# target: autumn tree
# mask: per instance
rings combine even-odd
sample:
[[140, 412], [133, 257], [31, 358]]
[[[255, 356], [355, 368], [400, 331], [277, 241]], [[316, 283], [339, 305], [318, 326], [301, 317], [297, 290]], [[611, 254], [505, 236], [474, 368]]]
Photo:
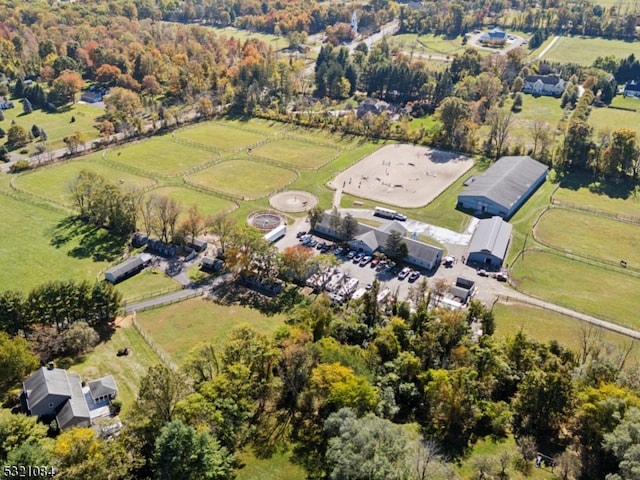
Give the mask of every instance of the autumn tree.
[[17, 124], [12, 124], [7, 133], [7, 145], [10, 149], [19, 148], [25, 146], [29, 141], [29, 136], [27, 130], [23, 127]]
[[283, 269], [287, 276], [297, 282], [302, 282], [307, 278], [310, 268], [308, 261], [314, 256], [312, 250], [301, 245], [295, 245], [293, 246], [286, 247], [282, 253]]
[[73, 71], [64, 71], [54, 81], [51, 89], [49, 93], [49, 101], [58, 107], [66, 104], [75, 102], [75, 95], [82, 89], [84, 82], [80, 74]]
[[5, 393], [30, 373], [38, 367], [39, 362], [36, 356], [32, 353], [26, 340], [21, 337], [10, 338], [5, 332], [0, 332], [0, 396]]
[[137, 112], [143, 108], [139, 94], [131, 90], [119, 87], [115, 87], [110, 90], [109, 96], [104, 99], [107, 114], [110, 120], [117, 124], [126, 121], [130, 121]]
[[225, 212], [220, 212], [211, 219], [209, 223], [209, 227], [211, 231], [217, 238], [220, 249], [224, 252], [229, 241], [236, 226], [236, 221], [232, 216]]
[[501, 109], [497, 107], [494, 107], [489, 110], [486, 121], [490, 128], [490, 132], [488, 141], [489, 145], [494, 145], [494, 158], [497, 160], [502, 154], [503, 150], [506, 146], [511, 130], [515, 118], [512, 111], [505, 109]]
[[97, 81], [105, 85], [113, 85], [122, 73], [119, 67], [105, 63], [99, 67], [96, 71], [96, 81]]
[[204, 231], [206, 225], [206, 221], [200, 212], [198, 206], [194, 204], [188, 209], [185, 217], [182, 223], [181, 228], [187, 235], [191, 237], [191, 242], [195, 241], [195, 237]]
[[443, 145], [453, 149], [464, 149], [469, 141], [468, 137], [471, 131], [470, 125], [471, 117], [471, 111], [469, 103], [456, 97], [447, 97], [440, 105], [436, 111], [437, 118], [442, 122], [442, 128], [438, 135], [438, 139]]

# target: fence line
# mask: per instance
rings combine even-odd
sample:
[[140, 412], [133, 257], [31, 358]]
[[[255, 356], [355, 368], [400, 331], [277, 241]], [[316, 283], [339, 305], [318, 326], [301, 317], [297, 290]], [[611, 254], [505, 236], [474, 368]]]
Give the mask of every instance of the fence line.
[[554, 205], [568, 209], [575, 210], [592, 214], [592, 215], [610, 219], [612, 218], [625, 223], [640, 225], [640, 217], [628, 216], [605, 211], [591, 207], [576, 204], [569, 202], [562, 201], [552, 198], [551, 200]]
[[175, 292], [185, 288], [177, 285], [177, 288], [172, 287], [168, 287], [161, 290], [149, 293], [135, 297], [128, 298], [123, 301], [123, 308], [130, 304], [134, 304], [148, 299], [160, 296], [166, 294]]
[[155, 344], [151, 338], [138, 323], [136, 319], [136, 314], [137, 313], [133, 312], [132, 317], [132, 323], [134, 327], [142, 337], [149, 346], [158, 356], [163, 363], [169, 368], [175, 371], [178, 371], [178, 367], [174, 362], [169, 359], [167, 354], [162, 350], [158, 347]]

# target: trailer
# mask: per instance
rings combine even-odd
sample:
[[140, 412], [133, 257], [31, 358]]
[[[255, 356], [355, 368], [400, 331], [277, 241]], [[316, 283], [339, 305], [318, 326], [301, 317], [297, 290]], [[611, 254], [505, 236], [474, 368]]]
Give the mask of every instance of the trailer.
[[392, 220], [396, 218], [397, 212], [393, 210], [387, 208], [376, 206], [374, 210], [374, 215]]
[[266, 234], [264, 235], [264, 239], [268, 241], [268, 242], [275, 243], [276, 242], [283, 237], [286, 233], [286, 225], [283, 224], [275, 228]]

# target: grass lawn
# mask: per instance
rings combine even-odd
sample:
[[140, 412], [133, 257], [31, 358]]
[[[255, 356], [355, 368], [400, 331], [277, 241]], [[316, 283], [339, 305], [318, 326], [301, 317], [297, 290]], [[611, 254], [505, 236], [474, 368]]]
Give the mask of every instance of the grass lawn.
[[182, 289], [180, 284], [157, 269], [144, 270], [144, 271], [117, 284], [116, 289], [123, 293], [123, 302], [131, 302], [160, 293], [161, 292], [166, 293]]
[[280, 49], [288, 46], [288, 42], [286, 38], [282, 36], [278, 36], [271, 34], [252, 32], [248, 30], [239, 29], [232, 27], [224, 27], [226, 28], [206, 26], [214, 30], [222, 37], [232, 38], [239, 40], [243, 43], [247, 40], [252, 39], [256, 39], [266, 43], [266, 44], [271, 46], [275, 49]]
[[[495, 336], [500, 338], [515, 335], [520, 329], [529, 337], [537, 341], [546, 343], [555, 340], [562, 345], [576, 352], [581, 348], [580, 342], [582, 333], [581, 328], [587, 329], [591, 328], [594, 336], [600, 337], [605, 345], [613, 347], [614, 351], [621, 350], [632, 340], [627, 337], [610, 331], [555, 312], [531, 306], [520, 304], [508, 304], [496, 303], [493, 308], [496, 324]], [[629, 360], [636, 361], [640, 360], [640, 350], [636, 349], [631, 354]]]
[[248, 130], [218, 123], [207, 122], [199, 124], [195, 126], [181, 129], [176, 132], [175, 136], [179, 138], [208, 145], [223, 151], [235, 151], [240, 150], [265, 138], [265, 136]]
[[332, 160], [338, 152], [335, 148], [297, 140], [287, 139], [282, 139], [266, 143], [253, 149], [252, 154], [268, 158], [291, 165], [296, 168], [309, 169], [315, 168]]
[[637, 44], [620, 40], [612, 40], [601, 38], [588, 38], [576, 36], [573, 37], [561, 36], [552, 48], [543, 57], [545, 61], [565, 63], [574, 63], [586, 66], [591, 65], [596, 58], [600, 56], [604, 57], [608, 55], [613, 55], [621, 59], [628, 57], [637, 46]]
[[101, 270], [107, 267], [110, 254], [117, 252], [122, 245], [115, 245], [110, 241], [101, 237], [103, 232], [89, 229], [68, 221], [66, 214], [60, 211], [36, 206], [15, 200], [4, 195], [0, 195], [0, 211], [4, 212], [3, 220], [0, 224], [0, 289], [28, 290], [46, 281], [70, 279], [94, 281]]
[[258, 198], [265, 196], [286, 185], [298, 176], [294, 171], [254, 161], [241, 159], [234, 159], [217, 164], [200, 171], [188, 177], [190, 182], [205, 187], [209, 187], [237, 197]]
[[269, 136], [280, 133], [285, 129], [291, 129], [290, 125], [272, 120], [248, 117], [225, 117], [224, 121], [214, 121], [210, 123], [213, 125], [218, 125], [244, 129], [256, 133]]
[[279, 327], [284, 324], [285, 315], [266, 316], [256, 310], [239, 305], [225, 306], [200, 298], [195, 298], [169, 306], [137, 313], [137, 320], [144, 330], [151, 336], [155, 343], [171, 357], [178, 364], [182, 363], [189, 350], [202, 342], [213, 342], [222, 347], [234, 328], [245, 324], [266, 335], [270, 335]]
[[[34, 124], [45, 131], [47, 135], [49, 148], [53, 150], [67, 147], [62, 140], [67, 136], [79, 131], [87, 141], [98, 137], [99, 133], [93, 126], [97, 117], [103, 114], [103, 110], [94, 106], [76, 103], [67, 110], [56, 113], [48, 113], [39, 109], [34, 111], [30, 114], [24, 114], [21, 102], [13, 100], [15, 108], [4, 111], [5, 119], [0, 124], [7, 132], [13, 120], [29, 132]], [[26, 148], [30, 154], [35, 153], [35, 142], [30, 142]], [[73, 116], [75, 121], [71, 122]]]
[[221, 212], [228, 212], [236, 209], [236, 204], [228, 200], [212, 195], [200, 192], [191, 188], [179, 186], [163, 186], [149, 191], [146, 195], [151, 195], [166, 196], [176, 200], [182, 207], [182, 212], [181, 217], [183, 218], [191, 206], [197, 205], [200, 213], [205, 217], [214, 215]]
[[290, 453], [276, 453], [272, 457], [264, 459], [258, 458], [250, 451], [246, 450], [236, 455], [243, 465], [243, 467], [237, 471], [237, 480], [305, 480], [306, 474], [303, 468], [290, 462]]
[[630, 328], [640, 328], [640, 320], [637, 315], [640, 305], [640, 279], [632, 276], [589, 265], [581, 262], [570, 260], [560, 255], [544, 252], [529, 251], [512, 266], [512, 279], [520, 291], [565, 307], [611, 321]]
[[[72, 206], [68, 187], [78, 176], [81, 171], [85, 170], [93, 172], [124, 189], [139, 188], [144, 188], [154, 184], [155, 180], [115, 169], [103, 164], [97, 163], [88, 157], [84, 157], [80, 160], [73, 160], [34, 170], [24, 175], [18, 176], [13, 183], [20, 189], [57, 203]], [[97, 157], [96, 153], [91, 157]]]
[[562, 178], [561, 187], [554, 193], [554, 198], [561, 201], [592, 208], [617, 215], [640, 218], [640, 186], [634, 182], [619, 182], [600, 180], [587, 173], [575, 172]]
[[431, 34], [425, 34], [421, 35], [415, 34], [399, 34], [388, 38], [388, 42], [392, 48], [396, 47], [400, 50], [407, 53], [415, 52], [424, 55], [434, 54], [435, 55], [451, 55], [464, 52], [466, 47], [462, 44], [462, 37], [458, 36], [452, 38]]
[[[69, 369], [80, 374], [83, 380], [92, 380], [108, 374], [114, 375], [118, 388], [118, 397], [123, 403], [123, 412], [131, 407], [137, 396], [141, 379], [145, 376], [149, 367], [157, 364], [161, 361], [134, 327], [129, 325], [119, 327], [108, 342], [99, 344], [94, 351], [86, 355], [81, 362], [74, 365]], [[129, 355], [118, 357], [116, 354], [118, 350], [127, 346], [130, 350]]]
[[[560, 105], [560, 99], [550, 96], [541, 96], [537, 97], [527, 94], [523, 94], [523, 106], [521, 111], [513, 115], [514, 120], [510, 132], [508, 143], [513, 144], [520, 143], [527, 149], [534, 148], [531, 130], [536, 121], [542, 120], [548, 124], [548, 130], [554, 133], [559, 123], [564, 116], [564, 112]], [[507, 103], [506, 108], [511, 108], [512, 102], [510, 99]], [[488, 135], [488, 129], [483, 129], [484, 132]]]
[[420, 118], [412, 118], [408, 125], [410, 131], [414, 131], [418, 130], [423, 129], [428, 133], [434, 133], [438, 131], [441, 127], [440, 121], [436, 119], [434, 115], [430, 115]]
[[106, 159], [112, 161], [160, 176], [176, 176], [193, 168], [216, 158], [217, 154], [188, 146], [172, 141], [170, 136], [164, 135], [126, 145], [106, 152]]
[[[536, 236], [544, 243], [579, 255], [590, 256], [616, 263], [623, 259], [628, 262], [629, 266], [640, 268], [640, 251], [638, 247], [638, 239], [640, 235], [640, 225], [625, 223], [607, 218], [584, 213], [557, 208], [553, 208], [545, 212], [536, 226]], [[566, 227], [571, 224], [571, 228]]]
[[640, 99], [632, 97], [626, 97], [622, 95], [618, 94], [613, 99], [611, 103], [612, 106], [627, 108], [638, 110], [640, 110]]
[[640, 134], [640, 112], [635, 112], [623, 110], [607, 108], [593, 108], [588, 118], [588, 122], [593, 128], [595, 135], [600, 131], [606, 130], [613, 131], [621, 127], [630, 128]]

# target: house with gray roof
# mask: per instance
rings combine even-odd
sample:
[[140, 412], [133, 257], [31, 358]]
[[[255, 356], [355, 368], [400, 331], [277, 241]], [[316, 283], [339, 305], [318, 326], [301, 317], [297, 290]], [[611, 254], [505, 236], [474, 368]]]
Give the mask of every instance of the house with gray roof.
[[566, 86], [566, 81], [556, 75], [532, 75], [524, 78], [523, 83], [523, 92], [528, 94], [553, 96], [560, 97], [563, 93]]
[[548, 167], [528, 156], [507, 156], [501, 158], [481, 175], [473, 177], [471, 182], [458, 197], [458, 208], [470, 210], [479, 216], [495, 215], [508, 219], [523, 205], [530, 196], [546, 179]]
[[42, 367], [23, 382], [23, 391], [21, 397], [23, 408], [28, 415], [37, 416], [39, 420], [47, 421], [56, 420], [58, 427], [62, 430], [77, 426], [90, 426], [94, 418], [110, 415], [109, 403], [117, 394], [117, 386], [112, 376], [107, 376], [89, 383], [88, 387], [83, 388], [80, 376], [59, 368], [54, 368], [51, 363], [48, 367]]
[[106, 271], [104, 275], [106, 280], [114, 284], [126, 279], [142, 271], [145, 266], [147, 258], [149, 262], [152, 258], [147, 254], [143, 256], [145, 254], [132, 257]]
[[512, 231], [512, 225], [506, 222], [498, 216], [480, 220], [470, 242], [467, 263], [478, 264], [492, 268], [499, 268], [506, 257]]

